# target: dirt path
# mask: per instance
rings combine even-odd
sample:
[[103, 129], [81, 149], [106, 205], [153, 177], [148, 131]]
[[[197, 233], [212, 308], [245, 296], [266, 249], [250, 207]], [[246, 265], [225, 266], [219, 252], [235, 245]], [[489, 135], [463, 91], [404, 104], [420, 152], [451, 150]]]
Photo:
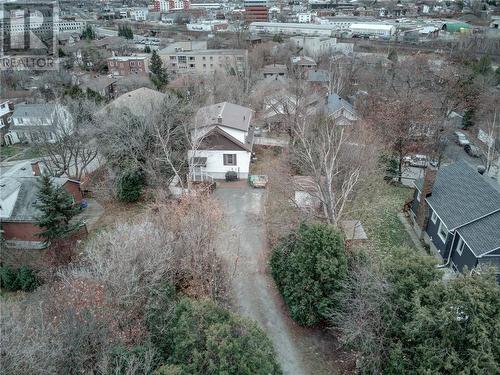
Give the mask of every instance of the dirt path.
[[234, 273], [232, 277], [232, 287], [234, 304], [240, 313], [258, 322], [272, 340], [285, 374], [298, 375], [307, 374], [324, 375], [352, 373], [345, 370], [342, 359], [344, 353], [336, 349], [336, 343], [331, 336], [319, 329], [308, 329], [300, 327], [289, 318], [283, 301], [276, 288], [271, 276], [267, 273], [267, 245], [263, 214], [265, 199], [265, 190], [249, 188], [245, 180], [233, 183], [220, 183], [214, 193], [220, 202], [225, 214], [225, 225], [219, 247], [220, 252]]
[[266, 273], [266, 241], [262, 213], [264, 207], [263, 190], [250, 189], [243, 180], [226, 187], [220, 185], [215, 191], [215, 195], [219, 200], [224, 210], [226, 225], [220, 247], [223, 256], [234, 270], [234, 274], [232, 279], [235, 304], [240, 313], [257, 321], [272, 339], [281, 364], [285, 374], [291, 374], [295, 375], [308, 374], [304, 368], [301, 355], [290, 331], [289, 325], [284, 316], [278, 301], [278, 296], [273, 281]]

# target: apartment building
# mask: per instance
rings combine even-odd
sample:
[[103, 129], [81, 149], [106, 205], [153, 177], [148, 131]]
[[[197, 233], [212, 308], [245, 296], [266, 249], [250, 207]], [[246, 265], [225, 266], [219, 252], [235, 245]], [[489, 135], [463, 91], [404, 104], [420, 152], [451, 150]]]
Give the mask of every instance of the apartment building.
[[142, 56], [116, 56], [107, 59], [108, 68], [108, 72], [116, 76], [127, 76], [132, 74], [136, 74], [143, 75], [147, 73], [147, 58]]
[[177, 74], [208, 74], [217, 71], [224, 71], [234, 73], [243, 74], [246, 70], [248, 58], [248, 50], [225, 49], [209, 50], [204, 50], [182, 51], [167, 55], [161, 56], [168, 71]]
[[245, 16], [245, 20], [248, 22], [260, 21], [264, 22], [268, 21], [268, 7], [267, 0], [244, 0]]
[[163, 61], [166, 68], [169, 72], [179, 74], [204, 74], [211, 73], [217, 70], [233, 71], [241, 74], [245, 71], [248, 59], [248, 50], [224, 49], [207, 49], [207, 41], [184, 41], [174, 43], [163, 49], [157, 52]]

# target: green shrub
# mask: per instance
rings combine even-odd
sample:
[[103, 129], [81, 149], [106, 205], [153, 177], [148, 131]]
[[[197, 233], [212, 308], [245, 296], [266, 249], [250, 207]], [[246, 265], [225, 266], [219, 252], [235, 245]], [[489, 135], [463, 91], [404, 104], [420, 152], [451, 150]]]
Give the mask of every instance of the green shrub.
[[22, 267], [18, 269], [17, 276], [17, 282], [19, 286], [20, 289], [24, 291], [33, 291], [38, 285], [37, 277], [36, 276], [33, 270], [30, 269], [25, 266], [22, 266]]
[[144, 184], [144, 177], [142, 172], [138, 170], [129, 170], [124, 172], [118, 181], [117, 192], [117, 197], [120, 201], [125, 202], [136, 202], [141, 196], [143, 190]]
[[8, 266], [4, 266], [0, 267], [0, 280], [1, 288], [10, 291], [15, 291], [20, 289], [18, 283], [17, 275], [17, 271], [12, 268]]
[[342, 236], [333, 226], [322, 224], [301, 224], [297, 232], [293, 233], [279, 243], [273, 250], [270, 263], [273, 277], [289, 309], [291, 317], [300, 324], [306, 326], [312, 326], [327, 318], [336, 305], [336, 300], [347, 271], [347, 263]]
[[225, 180], [228, 181], [236, 181], [238, 178], [238, 176], [236, 172], [234, 171], [227, 171], [225, 174]]
[[[252, 322], [242, 319], [209, 301], [192, 301], [184, 297], [174, 307], [163, 309], [158, 305], [148, 312], [148, 327], [152, 335], [153, 344], [158, 348], [164, 360], [164, 364], [155, 372], [159, 375], [197, 374], [281, 374], [280, 368], [275, 359], [275, 354], [272, 344], [263, 331]], [[165, 294], [165, 300], [169, 300], [169, 296]], [[157, 324], [163, 321], [163, 325]]]
[[25, 266], [23, 266], [16, 270], [9, 266], [2, 266], [0, 269], [0, 288], [10, 291], [17, 291], [21, 290], [26, 292], [34, 290], [38, 285], [38, 281], [34, 271]]

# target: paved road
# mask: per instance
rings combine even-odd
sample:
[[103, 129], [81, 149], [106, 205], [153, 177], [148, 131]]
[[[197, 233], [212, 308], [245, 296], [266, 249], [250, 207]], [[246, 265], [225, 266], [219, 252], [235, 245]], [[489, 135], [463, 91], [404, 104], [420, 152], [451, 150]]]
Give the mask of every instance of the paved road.
[[284, 373], [296, 375], [307, 374], [302, 357], [302, 351], [298, 346], [294, 332], [294, 325], [281, 309], [282, 302], [273, 281], [266, 271], [266, 256], [267, 250], [265, 228], [263, 222], [263, 217], [265, 190], [249, 188], [245, 180], [233, 183], [220, 183], [214, 193], [220, 202], [225, 214], [225, 226], [219, 247], [220, 254], [227, 260], [231, 270], [235, 270], [232, 280], [232, 288], [235, 305], [241, 314], [258, 322], [272, 340]]

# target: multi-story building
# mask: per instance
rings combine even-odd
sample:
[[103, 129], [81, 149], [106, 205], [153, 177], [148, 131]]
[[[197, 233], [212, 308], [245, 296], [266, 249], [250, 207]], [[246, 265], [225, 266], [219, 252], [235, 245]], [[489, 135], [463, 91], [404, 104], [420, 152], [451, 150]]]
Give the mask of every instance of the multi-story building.
[[155, 0], [153, 7], [156, 11], [165, 12], [181, 10], [186, 10], [190, 9], [190, 0]]
[[317, 58], [322, 55], [326, 54], [330, 54], [334, 52], [340, 52], [345, 54], [349, 54], [353, 52], [354, 45], [351, 43], [337, 43], [337, 38], [320, 37], [294, 36], [290, 38], [290, 41], [294, 43], [298, 48], [302, 48], [303, 53], [310, 56]]
[[108, 72], [116, 76], [127, 76], [133, 74], [138, 74], [143, 75], [147, 73], [147, 64], [146, 57], [140, 56], [117, 56], [109, 58], [107, 61], [108, 67]]
[[267, 0], [244, 0], [245, 16], [245, 20], [248, 22], [261, 21], [263, 22], [268, 21], [268, 7]]
[[135, 21], [144, 21], [147, 19], [149, 11], [148, 12], [148, 8], [131, 8], [129, 11], [129, 18]]
[[228, 49], [206, 49], [206, 42], [178, 42], [158, 52], [162, 59], [167, 70], [172, 73], [179, 74], [208, 74], [217, 71], [227, 71], [242, 74], [246, 71], [248, 56], [248, 50]]

